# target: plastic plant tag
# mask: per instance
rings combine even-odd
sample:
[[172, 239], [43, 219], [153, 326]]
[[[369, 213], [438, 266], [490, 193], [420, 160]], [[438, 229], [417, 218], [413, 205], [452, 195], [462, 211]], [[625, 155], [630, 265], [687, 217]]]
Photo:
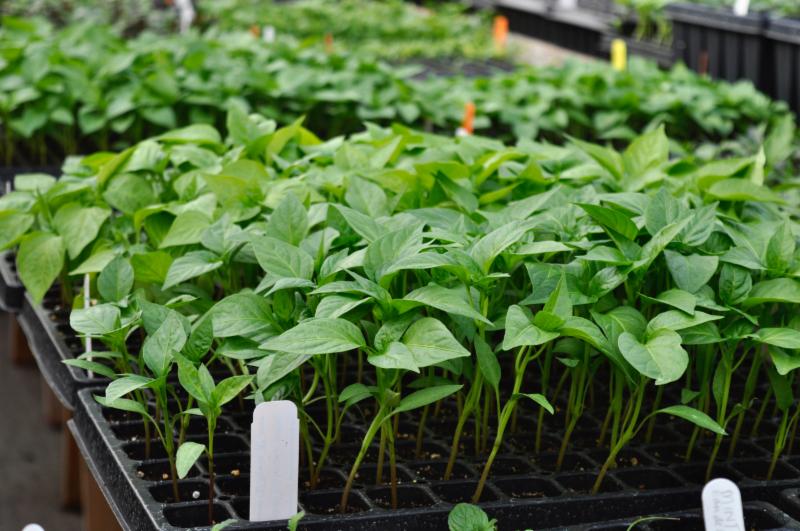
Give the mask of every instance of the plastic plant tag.
[[749, 12], [749, 8], [750, 0], [735, 0], [734, 4], [733, 9], [734, 14], [738, 16], [747, 16]]
[[626, 42], [621, 39], [613, 39], [611, 45], [611, 62], [614, 69], [618, 71], [624, 71], [627, 66], [627, 49]]
[[506, 49], [508, 37], [509, 23], [508, 19], [504, 16], [497, 16], [494, 18], [493, 29], [493, 38], [495, 46], [498, 52], [502, 52]]
[[461, 126], [456, 131], [456, 136], [464, 136], [471, 135], [474, 130], [474, 120], [476, 109], [474, 102], [466, 102], [464, 109], [464, 114]]
[[196, 13], [191, 0], [175, 0], [174, 4], [178, 12], [179, 24], [180, 33], [186, 33], [189, 29], [195, 17]]
[[268, 25], [263, 28], [262, 33], [262, 40], [266, 43], [271, 43], [275, 42], [276, 38], [276, 30], [274, 26]]
[[741, 496], [739, 489], [730, 479], [718, 478], [707, 483], [702, 492], [702, 501], [704, 522], [706, 531], [744, 531], [745, 529]]
[[273, 401], [257, 404], [253, 416], [251, 440], [250, 521], [265, 521], [290, 518], [298, 512], [299, 437], [299, 423], [296, 405], [290, 401]]
[[[89, 274], [85, 274], [83, 281], [83, 289], [84, 309], [89, 308], [91, 301], [91, 286], [90, 278]], [[93, 351], [92, 338], [91, 336], [87, 335], [85, 339], [85, 352], [90, 353]], [[88, 371], [88, 377], [91, 378], [94, 376], [92, 371]], [[87, 359], [91, 362], [91, 355]]]
[[558, 0], [558, 7], [562, 9], [575, 9], [577, 6], [577, 0]]

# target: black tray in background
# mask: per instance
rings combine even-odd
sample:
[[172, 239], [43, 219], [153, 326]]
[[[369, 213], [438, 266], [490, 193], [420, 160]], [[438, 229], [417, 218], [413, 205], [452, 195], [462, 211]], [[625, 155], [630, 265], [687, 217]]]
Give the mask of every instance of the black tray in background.
[[36, 304], [28, 293], [24, 293], [22, 308], [18, 316], [18, 321], [28, 341], [29, 346], [43, 377], [62, 405], [68, 410], [73, 411], [77, 391], [83, 387], [103, 385], [108, 382], [108, 378], [95, 376], [90, 377], [87, 371], [65, 364], [63, 360], [74, 358], [81, 341], [74, 337], [67, 323], [57, 324], [53, 319], [59, 312], [61, 318], [68, 318], [65, 309], [55, 313], [46, 306], [53, 308], [59, 298], [51, 291], [40, 304]]
[[787, 102], [793, 111], [800, 112], [800, 20], [796, 19], [779, 18], [771, 17], [768, 21], [766, 33], [766, 37], [772, 50], [767, 66], [769, 73], [773, 76], [771, 81], [773, 89], [772, 95], [776, 98]]
[[767, 21], [766, 16], [760, 13], [751, 13], [746, 16], [735, 16], [731, 10], [691, 4], [669, 4], [665, 10], [673, 25], [673, 47], [677, 58], [682, 59], [692, 70], [699, 71], [706, 67], [709, 75], [714, 78], [735, 82], [741, 80], [749, 80], [760, 90], [769, 93], [771, 82], [768, 72], [770, 51], [764, 36]]
[[15, 313], [21, 310], [25, 290], [16, 272], [15, 255], [8, 251], [0, 252], [0, 310]]
[[[698, 510], [706, 455], [701, 452], [689, 464], [664, 462], [666, 443], [633, 446], [626, 452], [637, 458], [609, 472], [602, 493], [594, 496], [567, 491], [571, 485], [593, 482], [603, 450], [588, 448], [569, 452], [570, 470], [559, 473], [548, 472], [543, 459], [523, 450], [513, 438], [505, 441], [493, 475], [486, 487], [486, 500], [480, 504], [492, 518], [497, 518], [500, 530], [558, 527], [596, 529], [587, 524], [674, 512]], [[141, 423], [132, 416], [104, 409], [94, 401], [91, 389], [79, 390], [72, 429], [107, 498], [119, 508], [124, 528], [146, 531], [186, 529], [176, 524], [183, 522], [188, 526], [204, 526], [208, 504], [202, 499], [177, 503], [159, 502], [171, 485], [161, 477], [140, 476], [137, 471], [151, 473], [167, 461], [160, 459], [142, 459]], [[348, 454], [333, 455], [325, 472], [336, 478], [327, 489], [300, 492], [300, 504], [307, 512], [300, 529], [319, 530], [442, 530], [453, 505], [471, 495], [483, 461], [465, 455], [457, 461], [458, 478], [447, 481], [425, 479], [424, 467], [442, 460], [420, 462], [410, 458], [399, 459], [398, 470], [405, 492], [426, 499], [431, 506], [393, 511], [380, 508], [374, 497], [375, 490], [369, 472], [364, 472], [365, 480], [354, 488], [350, 502], [363, 507], [363, 512], [341, 516], [314, 514], [314, 504], [321, 502], [337, 504], [345, 474], [349, 469]], [[225, 428], [220, 433], [229, 449], [217, 452], [216, 506], [220, 518], [246, 518], [249, 507], [249, 412], [231, 410], [223, 414]], [[742, 440], [734, 459], [720, 462], [714, 476], [730, 478], [740, 486], [744, 502], [775, 502], [787, 488], [800, 488], [799, 456], [781, 457], [774, 481], [751, 479], [747, 475], [765, 472], [769, 459], [769, 440]], [[656, 440], [677, 442], [686, 439], [688, 430], [676, 421], [659, 426]], [[182, 489], [202, 488], [208, 482], [202, 458], [185, 480], [179, 481]], [[243, 521], [229, 528], [268, 531], [285, 528], [285, 522], [258, 523]], [[426, 444], [441, 447], [446, 455], [447, 437], [426, 425]], [[353, 432], [354, 442], [363, 431], [363, 421], [348, 411], [345, 427]], [[539, 490], [549, 497], [523, 498], [513, 494], [522, 485], [522, 489]], [[404, 414], [400, 424], [409, 423], [408, 433], [414, 433], [414, 416]], [[534, 415], [520, 415], [520, 422], [533, 423]], [[221, 465], [223, 461], [236, 464], [236, 473]], [[586, 423], [599, 425], [599, 420], [587, 415]], [[509, 463], [516, 461], [519, 468], [509, 471]], [[550, 440], [558, 441], [558, 432], [551, 433]], [[784, 527], [795, 528], [796, 522]]]

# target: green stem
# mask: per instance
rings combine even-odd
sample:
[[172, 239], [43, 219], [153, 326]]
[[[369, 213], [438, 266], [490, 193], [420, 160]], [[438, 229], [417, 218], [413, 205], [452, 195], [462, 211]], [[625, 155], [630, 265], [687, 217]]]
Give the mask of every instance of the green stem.
[[347, 504], [352, 487], [354, 481], [361, 463], [366, 455], [370, 445], [382, 423], [385, 412], [385, 408], [381, 406], [368, 429], [350, 472], [341, 497], [339, 508], [342, 514], [346, 513]]
[[734, 455], [745, 417], [745, 413], [749, 408], [749, 404], [754, 394], [756, 388], [761, 361], [761, 357], [756, 350], [754, 354], [750, 369], [746, 381], [744, 394], [742, 398], [743, 409], [737, 415], [737, 419], [730, 443], [727, 456], [730, 460]]
[[464, 406], [458, 419], [451, 446], [451, 450], [443, 479], [446, 481], [450, 479], [458, 452], [459, 442], [464, 426], [468, 419], [474, 407], [474, 403], [477, 399], [478, 391], [481, 386], [482, 378], [480, 371], [476, 371], [476, 377], [465, 401]]

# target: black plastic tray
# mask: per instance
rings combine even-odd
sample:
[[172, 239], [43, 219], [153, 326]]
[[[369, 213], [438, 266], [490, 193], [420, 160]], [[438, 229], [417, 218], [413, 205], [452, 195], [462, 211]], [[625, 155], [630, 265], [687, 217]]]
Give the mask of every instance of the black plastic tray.
[[787, 102], [792, 110], [800, 113], [800, 20], [783, 18], [769, 18], [766, 35], [769, 41], [772, 51], [768, 67], [772, 75], [773, 97]]
[[[552, 473], [551, 454], [535, 455], [520, 445], [532, 439], [531, 435], [508, 437], [485, 490], [486, 500], [480, 504], [492, 518], [498, 518], [500, 530], [573, 526], [672, 512], [696, 511], [699, 507], [708, 440], [697, 449], [694, 460], [686, 464], [671, 456], [690, 431], [684, 424], [668, 422], [657, 427], [654, 440], [673, 442], [633, 446], [624, 452], [619, 467], [609, 472], [600, 495], [570, 492], [590, 486], [606, 450], [590, 448], [568, 452], [565, 471]], [[79, 390], [72, 429], [107, 498], [116, 506], [124, 528], [140, 530], [175, 530], [207, 523], [206, 472], [201, 458], [187, 479], [179, 482], [186, 493], [196, 489], [202, 493], [198, 501], [166, 502], [171, 484], [158, 474], [166, 468], [165, 459], [143, 459], [142, 427], [134, 416], [104, 409], [92, 398], [92, 389]], [[331, 483], [315, 491], [300, 491], [300, 505], [307, 513], [301, 524], [302, 529], [323, 530], [379, 529], [384, 530], [443, 529], [452, 504], [468, 500], [474, 488], [483, 460], [468, 458], [458, 459], [454, 480], [440, 481], [429, 473], [445, 463], [450, 419], [442, 418], [442, 427], [435, 423], [426, 425], [425, 448], [443, 455], [431, 454], [429, 462], [402, 458], [401, 445], [414, 443], [399, 437], [398, 473], [401, 478], [401, 495], [427, 501], [428, 507], [391, 511], [381, 508], [374, 495], [385, 495], [387, 487], [374, 487], [367, 463], [362, 468], [364, 480], [352, 490], [351, 502], [365, 509], [361, 512], [342, 516], [314, 513], [319, 505], [337, 504], [352, 455], [333, 451], [326, 473]], [[226, 411], [220, 436], [229, 451], [217, 450], [216, 508], [219, 521], [228, 518], [246, 519], [249, 508], [249, 412]], [[800, 456], [782, 457], [771, 482], [751, 478], [765, 471], [769, 462], [771, 438], [740, 441], [736, 457], [716, 467], [715, 477], [729, 477], [740, 486], [744, 501], [776, 502], [786, 488], [800, 488]], [[364, 429], [362, 418], [348, 412], [346, 428], [352, 435], [344, 441], [355, 445]], [[266, 530], [283, 529], [286, 522], [258, 523], [242, 521], [230, 529]], [[401, 433], [415, 433], [414, 416], [401, 416]], [[531, 426], [534, 415], [520, 414], [520, 421]], [[547, 444], [558, 444], [558, 431], [546, 437]], [[584, 424], [599, 425], [598, 420], [588, 415]], [[787, 520], [780, 524], [788, 528], [800, 528]], [[572, 438], [579, 447], [578, 431]]]
[[73, 359], [81, 348], [80, 340], [76, 338], [69, 327], [68, 322], [58, 324], [54, 318], [67, 319], [69, 314], [64, 310], [53, 311], [58, 297], [51, 291], [39, 305], [35, 303], [28, 293], [24, 293], [22, 308], [18, 316], [18, 321], [28, 341], [29, 347], [45, 380], [63, 406], [71, 412], [74, 408], [77, 390], [85, 387], [102, 385], [108, 381], [105, 377], [89, 377], [87, 371], [62, 363], [67, 359]]
[[0, 254], [0, 310], [16, 313], [21, 309], [25, 290], [16, 272], [15, 256], [12, 252], [5, 251]]
[[613, 31], [609, 31], [604, 34], [601, 40], [600, 46], [601, 50], [606, 56], [610, 56], [612, 41], [619, 38], [625, 41], [628, 55], [633, 56], [640, 57], [654, 61], [662, 68], [669, 68], [675, 63], [675, 54], [672, 48], [667, 46], [640, 40], [622, 35]]
[[751, 13], [746, 16], [735, 16], [731, 10], [691, 4], [669, 4], [666, 11], [672, 22], [673, 30], [673, 46], [677, 57], [682, 59], [693, 70], [699, 71], [706, 69], [709, 76], [734, 82], [740, 80], [749, 80], [762, 91], [769, 92], [771, 82], [766, 61], [769, 57], [769, 49], [764, 35], [767, 19], [763, 13]]

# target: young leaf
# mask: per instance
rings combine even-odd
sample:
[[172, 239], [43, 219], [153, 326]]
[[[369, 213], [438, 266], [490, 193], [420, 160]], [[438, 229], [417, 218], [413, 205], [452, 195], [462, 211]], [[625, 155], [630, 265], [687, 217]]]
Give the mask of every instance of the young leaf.
[[666, 384], [679, 379], [684, 373], [688, 365], [689, 360], [687, 352], [681, 347], [681, 336], [676, 332], [666, 329], [661, 329], [652, 333], [646, 343], [642, 343], [633, 335], [625, 331], [618, 337], [619, 349], [626, 360], [643, 375], [655, 380], [656, 385]]
[[83, 207], [77, 203], [67, 203], [56, 212], [53, 220], [54, 226], [62, 237], [70, 258], [75, 259], [91, 241], [96, 238], [101, 226], [110, 215], [110, 210], [97, 207]]
[[664, 253], [666, 259], [667, 265], [673, 279], [679, 288], [690, 293], [695, 293], [710, 280], [716, 271], [719, 261], [718, 256], [706, 256], [695, 254], [685, 256], [677, 252], [665, 250]]
[[258, 262], [265, 271], [276, 277], [290, 278], [311, 279], [314, 271], [314, 260], [309, 254], [295, 246], [280, 240], [267, 236], [253, 238], [251, 242]]
[[132, 374], [123, 376], [109, 383], [105, 391], [105, 399], [112, 402], [138, 389], [149, 386], [154, 380], [151, 378], [139, 375]]
[[414, 392], [402, 398], [397, 407], [393, 410], [392, 414], [395, 414], [419, 408], [438, 401], [459, 391], [464, 386], [460, 385], [444, 385], [431, 387]]
[[639, 230], [636, 225], [629, 217], [622, 212], [613, 208], [581, 203], [582, 204], [578, 204], [597, 224], [606, 229], [610, 229], [627, 239], [633, 241], [637, 237]]
[[62, 238], [53, 234], [44, 232], [34, 232], [22, 239], [17, 252], [17, 267], [20, 278], [25, 287], [36, 303], [40, 302], [45, 294], [59, 275], [64, 265], [64, 248]]
[[415, 290], [405, 296], [402, 300], [417, 302], [440, 310], [449, 314], [459, 315], [491, 325], [492, 323], [473, 308], [464, 295], [464, 291], [463, 287], [450, 289], [432, 283]]
[[516, 398], [527, 398], [535, 402], [549, 413], [554, 415], [554, 409], [553, 407], [544, 395], [537, 393], [519, 393], [513, 396]]
[[278, 336], [269, 339], [259, 347], [263, 349], [280, 352], [303, 353], [312, 355], [342, 352], [364, 347], [365, 341], [358, 327], [349, 321], [339, 318], [314, 318], [302, 322]]
[[501, 377], [501, 368], [496, 356], [490, 347], [483, 338], [477, 335], [474, 342], [475, 344], [476, 356], [478, 364], [486, 382], [497, 392], [499, 392], [499, 384]]
[[253, 376], [247, 375], [239, 375], [229, 377], [221, 381], [214, 389], [212, 395], [212, 403], [219, 407], [224, 405], [237, 397], [250, 383], [253, 380]]
[[749, 336], [758, 342], [786, 349], [800, 349], [800, 331], [790, 328], [762, 328]]
[[416, 365], [420, 368], [438, 364], [456, 358], [467, 357], [471, 354], [460, 344], [442, 322], [435, 318], [427, 317], [414, 322], [406, 331], [401, 341], [413, 354]]
[[241, 292], [229, 296], [216, 303], [209, 313], [213, 328], [213, 336], [221, 338], [239, 336], [247, 337], [260, 334], [271, 327], [271, 307], [268, 301], [264, 297], [248, 292]]
[[466, 503], [458, 503], [451, 511], [448, 516], [448, 525], [449, 531], [496, 531], [496, 520], [490, 520], [484, 511], [480, 507]]
[[83, 309], [81, 308], [73, 310], [70, 315], [70, 327], [79, 333], [91, 336], [101, 336], [110, 334], [120, 328], [120, 312], [119, 308], [110, 304], [100, 304]]
[[222, 260], [212, 252], [202, 250], [190, 252], [174, 260], [171, 264], [167, 273], [162, 289], [168, 289], [181, 283], [204, 274], [220, 268], [223, 264]]
[[308, 231], [308, 216], [305, 208], [293, 193], [288, 193], [270, 216], [267, 226], [267, 234], [270, 236], [294, 246], [298, 246], [305, 237]]
[[558, 333], [543, 330], [534, 325], [531, 318], [521, 306], [513, 305], [508, 308], [505, 323], [505, 332], [502, 346], [503, 350], [508, 350], [526, 345], [533, 346], [544, 344], [558, 337]]
[[118, 256], [107, 264], [98, 277], [97, 282], [97, 288], [100, 294], [105, 300], [115, 302], [120, 301], [129, 293], [133, 286], [134, 278], [134, 272], [132, 267], [126, 258], [122, 256]]
[[182, 443], [178, 449], [176, 455], [176, 469], [178, 477], [181, 479], [185, 478], [194, 464], [206, 449], [205, 445], [190, 441]]
[[706, 414], [698, 410], [688, 406], [682, 405], [675, 405], [669, 407], [663, 408], [656, 411], [656, 413], [675, 416], [691, 422], [696, 425], [719, 435], [728, 435], [722, 426], [721, 426]]

